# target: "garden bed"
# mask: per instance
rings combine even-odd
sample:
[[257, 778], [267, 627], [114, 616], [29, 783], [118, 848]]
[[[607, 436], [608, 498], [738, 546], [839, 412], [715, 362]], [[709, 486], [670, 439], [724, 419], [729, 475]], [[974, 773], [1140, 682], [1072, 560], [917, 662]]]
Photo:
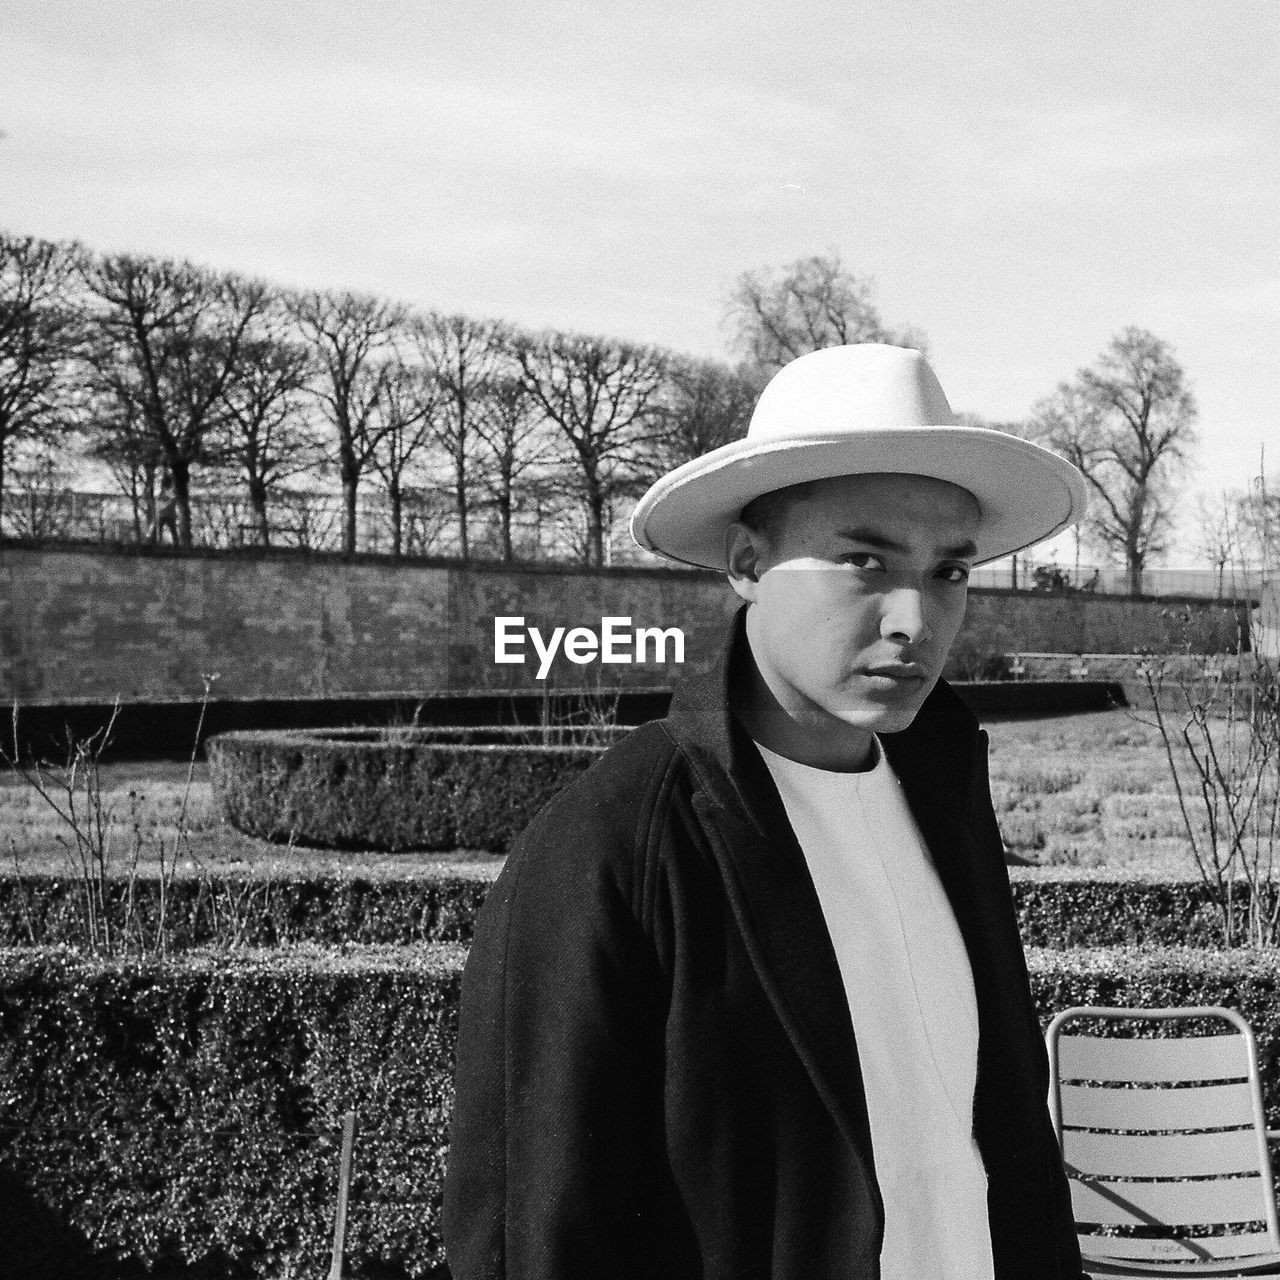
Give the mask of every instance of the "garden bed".
[[[1014, 861], [1050, 868], [1095, 868], [1121, 874], [1153, 875], [1168, 879], [1196, 874], [1157, 732], [1134, 713], [1116, 710], [1071, 716], [990, 721], [992, 787], [1001, 828]], [[323, 874], [413, 875], [428, 864], [467, 855], [455, 848], [425, 854], [380, 852], [356, 842], [349, 848], [316, 849], [297, 839], [293, 847], [246, 835], [224, 822], [212, 796], [207, 763], [197, 760], [188, 798], [185, 764], [120, 761], [102, 765], [102, 805], [118, 829], [114, 856], [123, 869], [132, 862], [135, 820], [140, 837], [139, 866], [155, 871], [161, 846], [179, 847], [181, 863], [221, 870], [299, 877], [317, 870]], [[67, 833], [48, 808], [12, 773], [0, 770], [0, 854], [8, 868], [58, 875], [68, 863], [59, 838]]]
[[[115, 838], [98, 900], [118, 952], [137, 943], [151, 958], [103, 959], [75, 953], [83, 945], [87, 882], [68, 861], [67, 829], [20, 779], [0, 779], [0, 841], [9, 841], [11, 873], [0, 877], [0, 948], [0, 1006], [0, 1194], [69, 1256], [91, 1255], [83, 1273], [224, 1280], [327, 1272], [341, 1114], [356, 1107], [361, 1120], [348, 1253], [352, 1275], [444, 1276], [439, 1214], [461, 970], [476, 915], [516, 833], [548, 797], [591, 765], [608, 733], [578, 728], [545, 747], [536, 728], [277, 733], [268, 768], [260, 734], [223, 735], [205, 767], [104, 765], [98, 804]], [[1194, 869], [1156, 731], [1134, 715], [1115, 712], [990, 723], [992, 796], [1013, 860], [1011, 882], [1041, 1020], [1072, 1004], [1226, 1004], [1241, 1010], [1257, 1030], [1271, 1124], [1280, 1125], [1280, 955], [1218, 949], [1222, 926]], [[246, 835], [222, 820], [208, 778], [240, 778]], [[74, 1268], [48, 1265], [33, 1274], [64, 1277]], [[377, 852], [434, 843], [433, 852]]]

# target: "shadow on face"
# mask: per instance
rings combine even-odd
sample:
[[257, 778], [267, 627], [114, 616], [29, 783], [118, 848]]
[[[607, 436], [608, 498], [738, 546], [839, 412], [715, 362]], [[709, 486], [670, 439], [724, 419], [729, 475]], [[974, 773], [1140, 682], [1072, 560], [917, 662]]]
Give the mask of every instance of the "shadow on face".
[[762, 495], [743, 510], [741, 523], [762, 538], [769, 562], [775, 564], [816, 548], [827, 537], [846, 527], [873, 527], [888, 537], [891, 529], [908, 539], [892, 539], [921, 550], [959, 548], [974, 538], [982, 515], [976, 498], [960, 486], [932, 477], [892, 473], [835, 477], [803, 483]]

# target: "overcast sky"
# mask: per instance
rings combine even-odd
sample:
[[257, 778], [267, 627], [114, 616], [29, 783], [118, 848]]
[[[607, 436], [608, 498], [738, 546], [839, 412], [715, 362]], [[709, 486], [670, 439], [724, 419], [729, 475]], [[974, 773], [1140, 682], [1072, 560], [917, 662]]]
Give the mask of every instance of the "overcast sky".
[[191, 259], [296, 285], [355, 287], [442, 309], [607, 334], [708, 355], [724, 355], [723, 298], [736, 273], [835, 248], [850, 268], [875, 277], [883, 318], [922, 329], [953, 407], [996, 419], [1018, 419], [1130, 323], [1169, 339], [1189, 374], [1201, 408], [1198, 489], [1246, 486], [1267, 440], [1271, 477], [1280, 479], [1280, 11], [1277, 0], [1020, 0], [910, 3], [565, 3], [474, 0], [154, 3], [43, 2], [9, 8], [0, 40], [0, 225], [11, 231]]

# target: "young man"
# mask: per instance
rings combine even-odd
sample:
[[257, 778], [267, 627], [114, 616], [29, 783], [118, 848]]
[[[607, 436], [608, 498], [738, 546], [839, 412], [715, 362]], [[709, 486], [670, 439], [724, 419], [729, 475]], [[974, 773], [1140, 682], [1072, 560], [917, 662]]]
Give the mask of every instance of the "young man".
[[929, 364], [915, 351], [869, 344], [818, 351], [786, 366], [761, 394], [747, 437], [665, 475], [640, 502], [631, 528], [640, 543], [677, 561], [721, 569], [744, 602], [716, 668], [678, 688], [668, 719], [638, 728], [536, 819], [513, 851], [481, 914], [465, 977], [444, 1222], [454, 1280], [738, 1280], [1080, 1280], [1081, 1268], [1068, 1192], [1046, 1109], [1047, 1071], [987, 784], [984, 734], [939, 674], [963, 617], [969, 567], [1032, 544], [1071, 524], [1084, 510], [1083, 478], [1056, 455], [998, 432], [958, 427]]

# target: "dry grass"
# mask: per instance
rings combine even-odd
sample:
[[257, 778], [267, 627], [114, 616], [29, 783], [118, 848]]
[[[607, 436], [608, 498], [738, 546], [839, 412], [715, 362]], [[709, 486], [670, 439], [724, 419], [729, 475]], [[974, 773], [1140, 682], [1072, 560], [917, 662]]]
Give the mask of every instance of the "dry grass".
[[1012, 853], [1033, 865], [1112, 869], [1175, 876], [1196, 874], [1159, 732], [1124, 709], [1044, 719], [999, 721], [989, 724], [992, 793], [1005, 842]]

